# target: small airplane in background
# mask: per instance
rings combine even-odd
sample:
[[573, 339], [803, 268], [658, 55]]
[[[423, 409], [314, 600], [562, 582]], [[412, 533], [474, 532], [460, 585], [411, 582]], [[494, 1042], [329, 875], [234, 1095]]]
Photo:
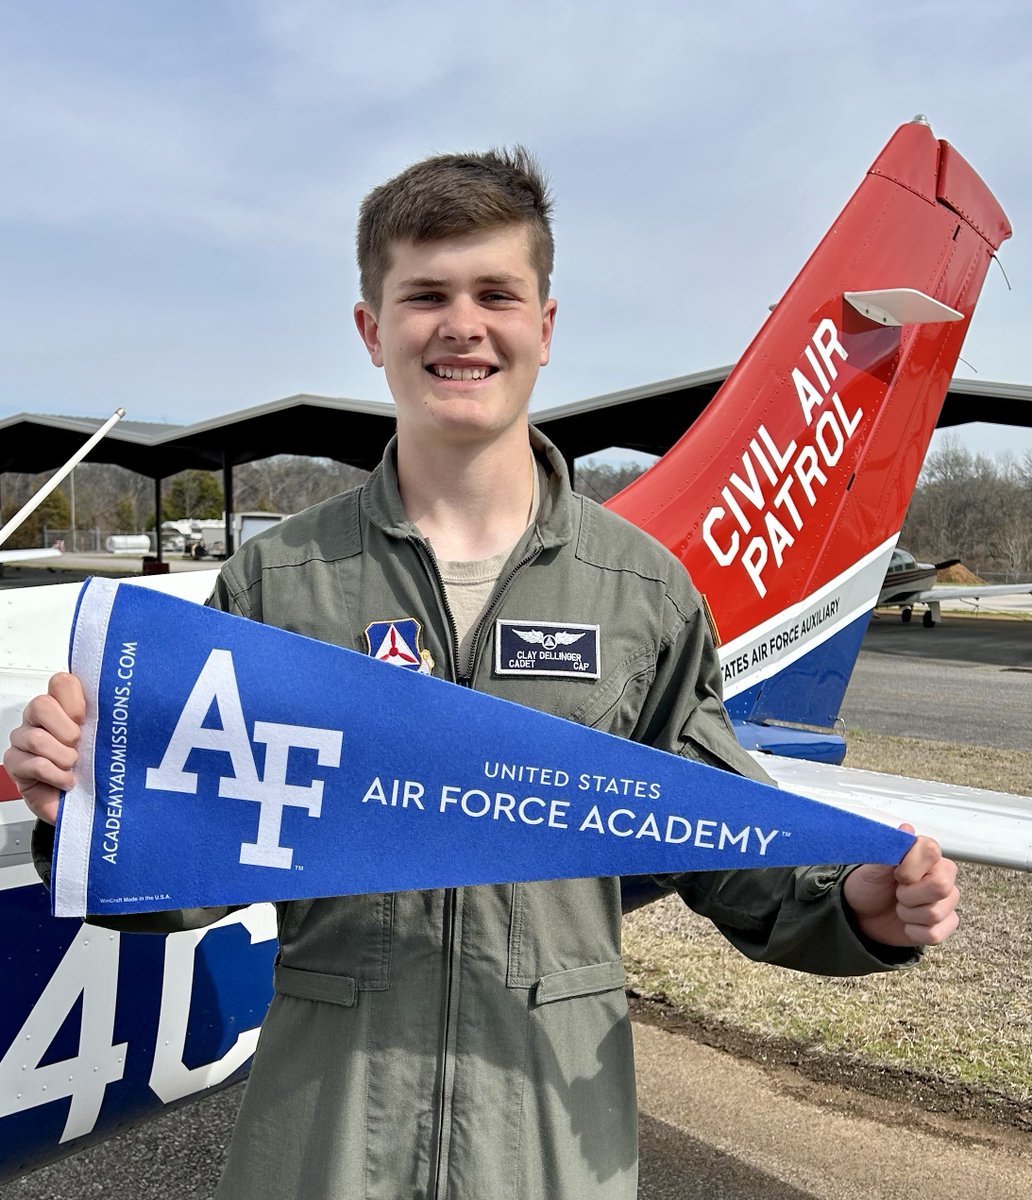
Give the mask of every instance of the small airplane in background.
[[1032, 595], [1032, 582], [1011, 584], [972, 584], [935, 586], [938, 573], [960, 563], [959, 559], [950, 559], [937, 564], [919, 562], [907, 551], [897, 547], [893, 551], [877, 603], [878, 607], [899, 606], [902, 623], [911, 622], [915, 605], [927, 606], [922, 618], [923, 627], [931, 628], [941, 620], [941, 604], [945, 601], [968, 600], [979, 601], [986, 597], [1009, 595]]
[[[990, 261], [1011, 230], [1001, 207], [965, 160], [918, 118], [897, 131], [712, 402], [675, 447], [608, 505], [662, 541], [686, 565], [701, 592], [720, 655], [726, 703], [740, 741], [794, 790], [855, 809], [870, 800], [935, 835], [953, 855], [1032, 869], [1032, 800], [876, 776], [853, 786], [858, 774], [838, 767], [845, 750], [838, 713]], [[271, 993], [275, 929], [269, 906], [251, 906], [206, 929], [163, 937], [119, 934], [49, 917], [49, 903], [30, 860], [30, 813], [0, 768], [0, 873], [0, 954], [8, 965], [0, 1008], [0, 1182], [243, 1076]], [[0, 746], [20, 718], [21, 708], [65, 662], [77, 584], [0, 592]], [[199, 572], [136, 581], [202, 600], [211, 588], [212, 574]], [[627, 908], [649, 898], [627, 880]]]

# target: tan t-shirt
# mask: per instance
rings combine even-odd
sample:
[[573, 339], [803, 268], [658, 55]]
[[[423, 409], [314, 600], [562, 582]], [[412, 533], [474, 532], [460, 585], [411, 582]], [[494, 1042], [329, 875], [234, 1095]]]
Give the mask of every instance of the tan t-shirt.
[[[509, 548], [486, 559], [470, 561], [439, 561], [438, 565], [449, 606], [453, 615], [459, 646], [458, 671], [463, 672], [468, 663], [474, 631], [489, 603], [502, 570], [514, 547]], [[537, 461], [533, 481], [533, 491], [528, 520], [528, 528], [536, 522], [542, 491], [548, 484], [544, 466]]]

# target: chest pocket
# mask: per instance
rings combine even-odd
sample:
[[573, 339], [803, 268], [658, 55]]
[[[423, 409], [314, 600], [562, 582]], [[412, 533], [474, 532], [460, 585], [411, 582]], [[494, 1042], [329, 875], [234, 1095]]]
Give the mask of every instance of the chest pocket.
[[277, 905], [280, 943], [280, 961], [284, 967], [353, 979], [357, 991], [381, 991], [389, 988], [394, 921], [395, 897], [392, 893], [289, 901]]

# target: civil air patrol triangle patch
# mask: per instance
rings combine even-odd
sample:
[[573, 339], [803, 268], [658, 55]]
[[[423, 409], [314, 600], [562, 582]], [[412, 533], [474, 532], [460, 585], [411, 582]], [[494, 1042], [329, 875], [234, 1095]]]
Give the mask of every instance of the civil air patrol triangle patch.
[[421, 647], [422, 628], [420, 622], [413, 618], [399, 618], [391, 621], [372, 622], [365, 630], [365, 634], [369, 655], [381, 661], [423, 674], [428, 674], [433, 670], [434, 662], [429, 652]]
[[[76, 916], [538, 880], [788, 865], [899, 861], [914, 839], [896, 828], [412, 670], [386, 670], [366, 656], [139, 587], [93, 579], [82, 591], [72, 636], [71, 667], [83, 684], [87, 705], [74, 788], [62, 801], [57, 831], [53, 896], [56, 915]], [[370, 645], [386, 648], [387, 661], [418, 656], [417, 640], [401, 621], [387, 621]]]

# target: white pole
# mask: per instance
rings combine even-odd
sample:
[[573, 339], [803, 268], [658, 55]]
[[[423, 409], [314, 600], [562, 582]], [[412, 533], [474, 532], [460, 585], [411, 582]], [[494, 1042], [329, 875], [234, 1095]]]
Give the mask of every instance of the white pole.
[[115, 424], [125, 416], [125, 410], [120, 407], [68, 461], [0, 530], [0, 546], [63, 480], [81, 460], [109, 431]]

